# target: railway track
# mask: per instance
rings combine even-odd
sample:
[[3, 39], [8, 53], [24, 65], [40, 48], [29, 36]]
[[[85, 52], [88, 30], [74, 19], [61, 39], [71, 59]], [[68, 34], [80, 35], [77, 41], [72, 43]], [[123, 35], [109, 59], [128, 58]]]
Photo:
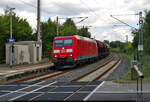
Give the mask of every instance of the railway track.
[[[42, 100], [47, 96], [48, 98], [50, 93], [51, 94], [56, 93], [57, 95], [57, 90], [64, 88], [66, 88], [68, 89], [67, 85], [74, 83], [79, 82], [80, 86], [81, 87], [74, 87], [74, 90], [71, 92], [64, 92], [67, 94], [61, 100], [67, 101], [68, 100], [73, 96], [81, 92], [85, 93], [84, 92], [83, 89], [93, 84], [91, 83], [98, 82], [97, 86], [92, 90], [94, 90], [98, 87], [104, 82], [100, 81], [104, 75], [105, 75], [112, 69], [120, 62], [120, 64], [122, 60], [122, 56], [120, 55], [114, 55], [109, 57], [109, 61], [107, 58], [100, 63], [104, 63], [100, 65], [99, 65], [93, 70], [83, 74], [74, 79], [73, 79], [70, 81], [65, 82], [61, 82], [53, 81], [41, 78], [42, 80], [35, 84], [27, 86], [27, 87], [21, 89], [15, 90], [17, 91], [12, 91], [9, 93], [5, 95], [0, 96], [0, 99], [3, 99], [11, 96], [12, 98], [9, 99], [9, 101], [13, 101], [15, 100], [27, 98], [26, 102], [27, 101], [37, 101]], [[79, 69], [75, 69], [71, 70], [61, 71], [56, 74], [44, 78], [52, 79], [50, 78], [54, 77], [52, 78], [56, 77], [55, 75], [61, 76], [62, 75], [66, 75], [64, 74], [69, 73], [76, 70], [81, 70]], [[45, 88], [49, 88], [44, 91], [40, 93], [36, 92], [39, 90], [43, 89]], [[87, 96], [82, 100], [86, 101], [90, 95], [90, 94], [87, 93]], [[59, 83], [56, 87], [50, 87], [51, 85]], [[55, 73], [58, 71], [52, 71], [54, 72], [49, 72], [49, 74]], [[91, 77], [94, 72], [95, 76], [92, 79]], [[95, 74], [97, 72], [102, 72], [98, 74], [97, 75]], [[113, 64], [109, 64], [112, 63], [113, 61]], [[106, 70], [102, 69], [105, 68]], [[20, 93], [21, 91], [21, 94], [17, 94]], [[28, 92], [25, 91], [29, 90], [28, 91]], [[50, 100], [49, 97], [48, 100]], [[102, 70], [104, 71], [99, 71]], [[86, 80], [89, 79], [91, 80]], [[42, 81], [45, 80], [47, 81]], [[33, 95], [31, 94], [34, 93]], [[107, 59], [107, 63], [106, 61]], [[36, 94], [37, 93], [39, 94]], [[34, 95], [35, 94], [37, 95]]]
[[[122, 60], [122, 56], [120, 55], [114, 55], [117, 57], [113, 57], [107, 62], [106, 62], [102, 65], [96, 66], [98, 67], [94, 70], [81, 76], [77, 78], [72, 80], [72, 81], [69, 82], [67, 82], [59, 86], [49, 90], [44, 93], [41, 94], [37, 96], [30, 99], [29, 100], [29, 101], [33, 101], [37, 99], [43, 95], [47, 94], [52, 91], [57, 89], [58, 88], [59, 88], [64, 85], [71, 83], [73, 81], [84, 81], [88, 81], [87, 83], [83, 85], [76, 90], [72, 93], [66, 97], [65, 96], [64, 101], [68, 100], [68, 99], [77, 93], [82, 89], [87, 86], [94, 81], [100, 80], [105, 74], [111, 70], [114, 66], [120, 62], [121, 64]], [[89, 80], [80, 80], [86, 77], [91, 77], [89, 76], [93, 74], [92, 73], [96, 74], [94, 72], [98, 71], [100, 69], [104, 70], [100, 75], [96, 75], [98, 76], [94, 78], [91, 78], [93, 79], [89, 81]], [[113, 59], [117, 60], [110, 66], [105, 70], [103, 68], [105, 66], [112, 62]], [[84, 101], [88, 100], [87, 99], [87, 98], [88, 97], [84, 98]]]
[[[73, 71], [79, 70], [85, 68], [86, 65], [82, 65], [84, 66], [81, 66], [77, 68], [65, 70], [64, 71], [52, 70], [49, 72], [43, 74], [30, 77], [19, 80], [15, 81], [18, 82], [32, 81], [41, 80], [39, 81], [45, 80], [49, 80], [53, 78], [60, 77], [66, 74], [69, 74], [71, 72], [75, 72]], [[112, 60], [113, 56], [114, 55], [111, 55], [109, 56], [104, 59], [100, 61], [100, 63], [102, 66], [106, 64], [111, 60]]]
[[41, 81], [45, 80], [60, 81], [64, 81], [64, 79], [67, 81], [94, 81], [98, 80], [106, 74], [111, 70], [113, 69], [116, 64], [120, 62], [120, 64], [122, 60], [121, 55], [117, 55], [113, 54], [101, 61], [100, 60], [100, 64], [99, 64], [94, 68], [93, 69], [93, 70], [85, 72], [83, 71], [81, 75], [78, 75], [76, 74], [76, 76], [68, 80], [64, 78], [67, 77], [69, 77], [67, 76], [71, 73], [78, 73], [76, 72], [78, 71], [84, 69], [82, 68], [86, 69], [86, 65], [82, 66], [81, 66], [77, 68], [61, 71], [56, 70], [48, 72], [49, 73], [44, 73], [44, 74], [31, 77], [20, 80], [17, 80], [17, 82], [35, 81], [39, 80]]
[[[122, 56], [120, 55], [114, 55], [117, 56], [110, 59], [108, 60], [110, 61], [108, 61], [103, 64], [97, 66], [96, 69], [84, 74], [84, 75], [81, 76], [73, 80], [74, 81], [95, 81], [100, 80], [104, 75], [105, 77], [105, 73], [106, 74], [115, 67], [116, 68], [122, 61]], [[116, 61], [114, 61], [115, 58]]]

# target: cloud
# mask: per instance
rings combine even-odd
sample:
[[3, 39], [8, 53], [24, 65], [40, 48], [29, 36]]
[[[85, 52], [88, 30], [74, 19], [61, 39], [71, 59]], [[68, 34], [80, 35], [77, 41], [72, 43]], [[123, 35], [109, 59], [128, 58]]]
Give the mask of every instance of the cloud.
[[21, 17], [22, 18], [27, 19], [27, 20], [32, 28], [35, 29], [37, 24], [37, 19], [36, 21], [37, 17], [35, 14], [36, 13], [33, 13], [25, 11], [21, 11], [21, 12], [17, 10], [16, 12], [17, 16]]
[[[118, 25], [122, 24], [116, 20], [110, 17], [110, 15], [130, 14], [134, 14], [137, 13], [142, 10], [142, 11], [146, 9], [150, 11], [150, 1], [148, 0], [102, 0], [104, 1], [98, 0], [41, 0], [41, 21], [45, 21], [49, 18], [52, 18], [52, 20], [55, 20], [57, 16], [65, 18], [66, 17], [88, 17], [88, 19], [87, 19], [81, 23], [77, 24], [79, 26], [93, 26], [89, 29], [90, 33], [91, 31], [92, 37], [96, 36], [96, 39], [102, 40], [102, 41], [106, 39], [111, 41], [118, 40], [125, 41], [125, 36], [123, 35], [129, 35], [129, 41], [132, 41], [131, 31], [129, 27], [122, 26], [120, 27], [115, 27], [112, 25]], [[37, 20], [36, 14], [37, 12], [36, 5], [37, 7], [37, 0], [1, 0], [0, 7], [0, 15], [3, 14], [3, 9], [7, 7], [5, 6], [15, 7], [16, 9], [14, 10], [18, 16], [27, 19], [27, 20], [33, 28], [36, 28]], [[117, 18], [137, 28], [139, 27], [137, 26], [138, 20], [138, 16], [131, 15], [129, 16], [114, 16]], [[76, 22], [80, 21], [80, 19], [72, 19]], [[62, 19], [61, 18], [60, 23], [62, 23], [66, 20]]]
[[4, 13], [4, 9], [2, 8], [0, 8], [0, 15], [3, 15]]
[[[24, 11], [25, 10], [29, 12], [33, 12], [32, 13], [36, 12], [36, 7], [35, 9], [36, 5], [35, 1], [34, 3], [35, 0], [25, 0], [27, 1], [19, 0], [1, 0], [0, 7], [5, 9], [7, 7], [15, 8], [15, 10]], [[34, 6], [34, 5], [35, 5], [35, 6], [35, 8]], [[33, 7], [31, 7], [32, 5]]]

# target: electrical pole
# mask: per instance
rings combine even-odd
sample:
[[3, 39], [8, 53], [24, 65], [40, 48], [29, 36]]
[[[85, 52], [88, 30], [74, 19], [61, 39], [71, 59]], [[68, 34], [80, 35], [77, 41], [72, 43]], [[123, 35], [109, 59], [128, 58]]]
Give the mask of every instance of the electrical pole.
[[41, 4], [40, 0], [37, 0], [37, 36], [36, 49], [36, 55], [37, 59], [36, 57], [37, 61], [40, 61], [42, 57], [42, 42], [40, 32], [41, 32], [40, 29], [40, 10], [41, 6], [40, 8]]
[[126, 35], [126, 41], [128, 44], [128, 35]]
[[58, 19], [58, 15], [56, 19], [57, 25], [57, 30], [56, 34], [58, 37], [59, 33], [59, 28]]
[[37, 0], [37, 40], [39, 43], [41, 39], [39, 38], [41, 37], [40, 34], [40, 0]]
[[[9, 9], [10, 11], [10, 38], [11, 40], [13, 36], [12, 35], [12, 10], [16, 9], [15, 8], [11, 8]], [[10, 62], [9, 60], [10, 66], [11, 68], [13, 64], [13, 51], [12, 53], [13, 49], [13, 43], [11, 43], [10, 50], [10, 57], [9, 58]]]
[[138, 50], [139, 54], [137, 55], [139, 55], [139, 59], [141, 59], [143, 48], [143, 36], [142, 29], [143, 21], [142, 16], [142, 12], [139, 12], [139, 37]]
[[[142, 58], [143, 46], [143, 33], [142, 29], [143, 25], [143, 21], [142, 12], [137, 13], [139, 14], [132, 14], [135, 15], [139, 15], [139, 27], [138, 31], [139, 35], [138, 50], [138, 58], [140, 59], [141, 56]], [[126, 25], [132, 28], [135, 28], [137, 30], [135, 27], [133, 27], [126, 23], [118, 19], [111, 15], [110, 14], [111, 17]], [[121, 15], [115, 15], [118, 16], [123, 16]], [[132, 15], [131, 13], [130, 15]]]
[[16, 9], [14, 8], [10, 8], [10, 37], [12, 40], [12, 10]]
[[126, 35], [126, 39], [127, 47], [127, 54], [128, 52], [128, 35]]

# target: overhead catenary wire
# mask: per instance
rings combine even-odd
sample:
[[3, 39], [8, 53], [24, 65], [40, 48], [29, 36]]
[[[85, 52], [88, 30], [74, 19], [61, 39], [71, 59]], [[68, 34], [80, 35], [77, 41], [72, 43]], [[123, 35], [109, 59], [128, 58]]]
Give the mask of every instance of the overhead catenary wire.
[[87, 10], [96, 16], [100, 17], [99, 16], [99, 15], [94, 12], [96, 11], [94, 11], [81, 0], [80, 0], [81, 4], [83, 4], [87, 9]]
[[34, 8], [36, 8], [38, 7], [30, 3], [26, 2], [22, 1], [24, 0], [18, 0], [21, 2], [25, 4]]
[[114, 16], [129, 16], [134, 15], [138, 15], [138, 13], [134, 13], [136, 14], [125, 14], [113, 15]]
[[137, 30], [138, 29], [134, 27], [118, 19], [112, 15], [109, 15], [113, 18], [126, 25]]
[[[109, 15], [111, 14], [109, 12], [105, 10], [106, 11], [102, 10], [103, 14], [110, 16]], [[116, 34], [114, 35], [120, 39], [120, 40], [125, 41], [122, 37]], [[97, 4], [102, 5], [96, 0], [92, 0], [96, 3], [94, 4]], [[107, 20], [109, 20], [105, 18], [105, 17], [102, 19]], [[121, 26], [125, 26], [127, 25], [123, 25]]]
[[[30, 3], [26, 2], [22, 0], [18, 0], [23, 3], [24, 3], [24, 4], [34, 8], [36, 8], [38, 7]], [[41, 9], [43, 12], [49, 14], [50, 12], [46, 10], [42, 9]]]
[[[110, 15], [108, 11], [104, 10], [106, 11], [102, 10], [101, 9], [102, 13], [100, 14], [103, 14], [104, 16], [104, 14], [108, 16]], [[94, 1], [96, 5], [102, 5], [96, 0], [92, 0]], [[108, 21], [108, 19], [104, 17], [102, 19], [106, 21]]]
[[[109, 18], [102, 17], [104, 18], [101, 19], [104, 19], [106, 21], [110, 21], [111, 20], [110, 17], [109, 16], [110, 14], [111, 13], [106, 10], [100, 10], [103, 12], [101, 14], [105, 15], [104, 14], [109, 17]], [[96, 3], [94, 4], [101, 5], [97, 0], [92, 0]], [[106, 7], [105, 9], [107, 9]], [[113, 22], [113, 21], [112, 20], [112, 22]]]
[[[38, 7], [30, 3], [26, 2], [22, 0], [18, 0], [21, 2], [31, 7], [36, 8]], [[52, 13], [44, 9], [40, 9], [45, 13], [49, 14]]]
[[[101, 13], [109, 16], [110, 14], [108, 11], [104, 10], [101, 11], [104, 13]], [[125, 25], [123, 26], [129, 26], [135, 29], [137, 28], [133, 27], [130, 25], [124, 22]], [[96, 0], [92, 0], [96, 3], [94, 4], [97, 4], [102, 5]], [[101, 18], [107, 21], [109, 19], [106, 19], [105, 17]], [[134, 14], [124, 14], [125, 16], [128, 15], [132, 15]], [[124, 40], [120, 37], [119, 35], [120, 40]], [[136, 12], [134, 15], [137, 15]], [[121, 15], [117, 15], [115, 16], [119, 16]], [[97, 28], [99, 28], [98, 26]], [[118, 36], [117, 34], [116, 36]], [[80, 1], [81, 1], [82, 0], [80, 0]], [[122, 23], [123, 23], [123, 22], [122, 21]]]
[[[18, 0], [24, 4], [34, 8], [37, 8], [37, 6], [27, 2], [24, 1], [22, 0]], [[42, 10], [42, 12], [47, 13], [47, 14], [51, 14], [52, 13], [44, 9], [41, 9]], [[55, 5], [59, 6], [59, 7], [64, 8], [66, 8], [55, 2]], [[77, 13], [72, 10], [68, 9], [71, 12]], [[95, 12], [90, 9], [88, 9], [91, 10], [91, 12]], [[82, 22], [83, 20], [78, 22], [78, 23]], [[98, 15], [95, 14], [97, 17]], [[84, 19], [85, 20], [85, 19]]]
[[[103, 11], [102, 9], [103, 13], [110, 15], [110, 13], [109, 12], [105, 10], [105, 13], [104, 10]], [[92, 0], [95, 1], [95, 4], [102, 5], [98, 2], [97, 1], [97, 0]], [[106, 7], [105, 9], [107, 9]]]
[[[123, 14], [113, 15], [114, 16], [129, 16], [134, 15], [138, 15], [138, 13], [134, 13], [136, 14]], [[110, 13], [105, 10], [105, 13], [103, 10], [104, 15], [105, 14], [111, 15]], [[95, 3], [100, 5], [100, 3], [96, 0], [92, 0], [96, 2]], [[130, 25], [127, 25], [127, 23], [124, 25], [129, 26], [131, 27]], [[132, 28], [136, 29], [137, 28], [133, 27]], [[104, 17], [104, 19], [105, 19], [105, 18]]]
[[[21, 2], [31, 7], [36, 8], [38, 7], [30, 3], [26, 2], [22, 0], [18, 0]], [[42, 9], [43, 12], [49, 14], [50, 14], [52, 13], [44, 9]], [[66, 8], [62, 6], [55, 2], [55, 6], [56, 5], [62, 8]], [[77, 22], [79, 23], [85, 20], [87, 17], [77, 17], [80, 18], [85, 18], [84, 20]], [[77, 13], [72, 10], [67, 9], [71, 12]], [[76, 17], [71, 17], [74, 18], [78, 18]]]
[[[84, 18], [87, 19], [88, 17], [90, 17], [89, 15], [87, 15], [88, 14], [81, 11], [82, 13], [84, 13], [84, 16], [83, 17], [62, 17], [60, 19], [73, 18], [74, 19], [74, 18], [80, 18], [81, 19], [81, 18]], [[62, 7], [62, 8], [66, 8], [55, 2], [56, 3], [56, 5], [60, 6], [60, 7]], [[62, 0], [57, 0], [58, 2], [61, 3]], [[78, 12], [80, 12], [80, 9], [78, 9]], [[79, 24], [80, 23], [80, 21], [76, 23]], [[71, 12], [75, 10], [70, 10]], [[86, 14], [88, 17], [85, 17]], [[53, 1], [56, 1], [56, 0], [53, 0]], [[76, 12], [73, 12], [76, 13]], [[83, 21], [85, 21], [83, 20]], [[86, 8], [87, 9], [87, 8]], [[89, 10], [88, 10], [89, 11]], [[91, 13], [91, 12], [90, 12]], [[82, 21], [81, 22], [82, 22]]]
[[[91, 8], [91, 7], [86, 4], [87, 3], [82, 0], [80, 0], [81, 4], [82, 5], [93, 15], [96, 17], [99, 17], [99, 14], [96, 14], [98, 13]], [[31, 3], [21, 0], [18, 0], [21, 2], [25, 4], [26, 5], [33, 7], [33, 8], [37, 8], [37, 6]], [[47, 10], [43, 9], [41, 11], [47, 14], [51, 14], [51, 12]], [[65, 7], [60, 4], [58, 4], [58, 2], [55, 2], [55, 5], [59, 6], [59, 7], [67, 9]], [[76, 10], [68, 9], [68, 11], [76, 13], [78, 13], [74, 11]], [[104, 12], [102, 9], [103, 14], [107, 15], [107, 12]], [[97, 2], [95, 3], [98, 4], [99, 3], [100, 4], [99, 2], [95, 0], [93, 0]], [[101, 19], [107, 20], [105, 17]], [[96, 28], [100, 28], [98, 27], [93, 27]], [[61, 2], [59, 2], [59, 3], [60, 3]], [[106, 11], [106, 10], [105, 9], [105, 11]], [[109, 15], [109, 14], [108, 13], [108, 15]], [[80, 22], [80, 21], [79, 20], [79, 22]]]
[[[56, 5], [59, 7], [66, 9], [67, 8], [59, 4], [57, 2], [54, 2], [56, 6]], [[74, 10], [71, 10], [71, 9], [67, 9], [68, 11], [70, 11], [71, 14], [73, 12], [75, 15], [77, 12], [75, 12]], [[59, 1], [59, 3], [62, 1]], [[54, 1], [54, 0], [53, 0]], [[55, 1], [56, 1], [56, 0]]]

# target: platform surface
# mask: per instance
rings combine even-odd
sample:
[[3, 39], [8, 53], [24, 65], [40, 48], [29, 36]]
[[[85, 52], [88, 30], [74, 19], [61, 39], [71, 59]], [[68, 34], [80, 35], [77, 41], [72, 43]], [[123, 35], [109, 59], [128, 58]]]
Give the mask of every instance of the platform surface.
[[51, 62], [47, 62], [47, 63], [31, 64], [25, 65], [15, 66], [11, 67], [7, 65], [0, 65], [0, 76], [3, 76], [11, 74], [20, 73], [25, 71], [38, 69], [52, 66], [53, 64]]

